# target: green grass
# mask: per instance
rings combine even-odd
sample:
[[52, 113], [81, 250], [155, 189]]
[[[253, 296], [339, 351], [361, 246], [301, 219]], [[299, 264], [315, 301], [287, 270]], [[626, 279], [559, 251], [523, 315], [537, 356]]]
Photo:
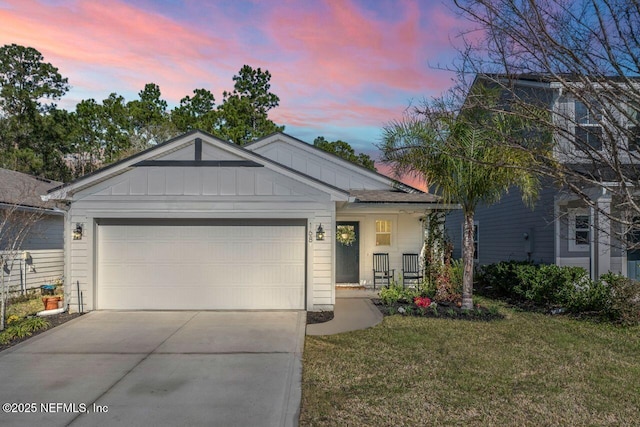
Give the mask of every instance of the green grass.
[[640, 327], [626, 328], [534, 313], [518, 312], [502, 308], [507, 319], [490, 322], [473, 322], [458, 320], [393, 316], [385, 318], [382, 324], [368, 330], [323, 337], [306, 336], [304, 359], [301, 425], [368, 425], [372, 426], [459, 425], [575, 426], [636, 425], [640, 422]]

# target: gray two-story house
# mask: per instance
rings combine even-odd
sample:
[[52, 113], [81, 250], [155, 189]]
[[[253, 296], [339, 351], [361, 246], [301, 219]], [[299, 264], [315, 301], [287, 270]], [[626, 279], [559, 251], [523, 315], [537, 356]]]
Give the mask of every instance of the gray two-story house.
[[[579, 184], [582, 197], [551, 178], [544, 178], [539, 197], [533, 209], [525, 206], [517, 189], [513, 189], [494, 205], [478, 207], [475, 214], [475, 261], [480, 265], [511, 260], [526, 260], [563, 266], [579, 266], [585, 268], [594, 279], [610, 271], [633, 278], [640, 277], [640, 251], [626, 249], [619, 239], [621, 227], [606, 214], [617, 208], [616, 199], [608, 190], [616, 186], [616, 174], [610, 173], [608, 164], [598, 164], [598, 153], [607, 156], [602, 138], [606, 120], [594, 113], [593, 104], [586, 106], [583, 100], [565, 90], [567, 82], [559, 82], [546, 76], [526, 75], [514, 77], [494, 76], [479, 76], [474, 84], [501, 84], [500, 79], [504, 79], [504, 84], [512, 85], [511, 93], [522, 99], [530, 98], [549, 110], [557, 126], [553, 136], [554, 158], [589, 177]], [[446, 229], [454, 247], [453, 257], [462, 257], [462, 212], [454, 211], [447, 216]], [[630, 155], [631, 138], [622, 138], [619, 142], [625, 154], [619, 155], [626, 167], [635, 168], [635, 156]], [[575, 149], [584, 143], [590, 147], [588, 156]], [[591, 199], [591, 204], [584, 202], [585, 194]], [[620, 120], [627, 121], [629, 116], [621, 115]]]

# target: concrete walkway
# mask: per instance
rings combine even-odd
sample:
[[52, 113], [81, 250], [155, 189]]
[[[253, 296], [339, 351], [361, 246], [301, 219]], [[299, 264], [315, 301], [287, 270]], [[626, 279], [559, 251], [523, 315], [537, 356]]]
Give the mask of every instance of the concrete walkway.
[[301, 361], [306, 317], [304, 311], [286, 312], [99, 312], [87, 314], [0, 353], [0, 401], [15, 405], [0, 413], [0, 426], [144, 426], [297, 426], [301, 394]]
[[315, 336], [322, 335], [330, 335], [357, 330], [366, 329], [376, 325], [382, 321], [382, 314], [375, 305], [371, 302], [371, 298], [377, 297], [377, 291], [370, 290], [348, 289], [337, 289], [336, 302], [334, 309], [334, 318], [330, 321], [323, 323], [307, 325], [306, 334]]

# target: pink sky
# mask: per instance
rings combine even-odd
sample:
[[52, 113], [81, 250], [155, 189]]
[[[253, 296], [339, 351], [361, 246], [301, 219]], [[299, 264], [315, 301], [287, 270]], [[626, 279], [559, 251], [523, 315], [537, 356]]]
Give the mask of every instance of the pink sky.
[[0, 41], [1, 45], [15, 43], [36, 48], [69, 80], [72, 89], [58, 105], [71, 110], [82, 99], [93, 98], [100, 101], [114, 91], [131, 101], [148, 82], [159, 84], [164, 98], [173, 106], [196, 88], [208, 88], [221, 102], [223, 91], [233, 89], [232, 77], [244, 64], [269, 70], [272, 75], [272, 91], [280, 97], [280, 105], [269, 115], [275, 122], [286, 126], [285, 132], [308, 142], [321, 135], [330, 140], [341, 139], [376, 158], [381, 127], [391, 120], [399, 118], [410, 103], [439, 94], [450, 86], [452, 74], [434, 69], [439, 65], [449, 65], [456, 53], [451, 44], [465, 23], [457, 20], [451, 7], [438, 1], [354, 0], [274, 0], [212, 1], [190, 0], [89, 1], [77, 0], [0, 0]]

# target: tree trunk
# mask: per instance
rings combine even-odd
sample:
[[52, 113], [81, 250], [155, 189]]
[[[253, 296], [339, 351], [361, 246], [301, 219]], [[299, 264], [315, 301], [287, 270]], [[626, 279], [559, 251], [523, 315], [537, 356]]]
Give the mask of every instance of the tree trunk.
[[473, 291], [473, 278], [474, 256], [474, 243], [473, 239], [474, 223], [474, 211], [469, 212], [464, 212], [463, 241], [463, 266], [464, 264], [463, 278], [462, 307], [466, 309], [472, 309], [473, 307], [472, 295]]

